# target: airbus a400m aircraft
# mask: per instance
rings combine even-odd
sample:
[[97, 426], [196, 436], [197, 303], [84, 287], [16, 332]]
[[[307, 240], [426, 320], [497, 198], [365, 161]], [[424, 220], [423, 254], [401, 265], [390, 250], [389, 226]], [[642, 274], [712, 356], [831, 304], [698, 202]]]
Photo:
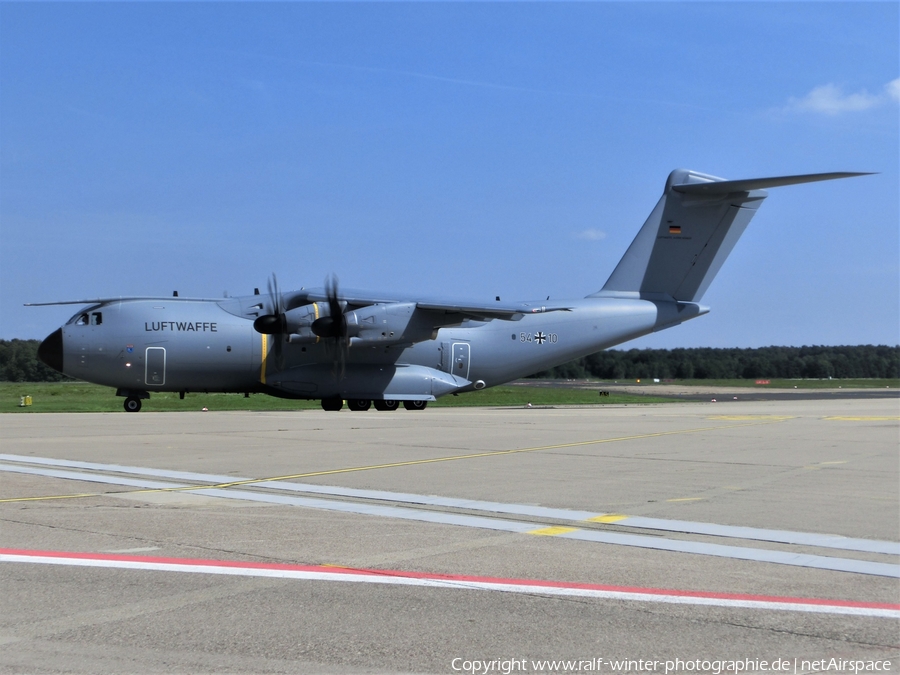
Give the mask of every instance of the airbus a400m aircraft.
[[400, 405], [418, 411], [438, 397], [498, 385], [692, 319], [710, 311], [699, 301], [767, 194], [765, 188], [862, 175], [858, 173], [829, 173], [732, 181], [683, 169], [670, 173], [662, 197], [602, 289], [583, 298], [563, 301], [486, 302], [387, 296], [339, 289], [334, 279], [323, 288], [281, 292], [273, 275], [267, 294], [215, 299], [168, 297], [126, 297], [39, 304], [80, 304], [87, 305], [41, 343], [38, 354], [43, 363], [69, 376], [116, 388], [128, 412], [137, 412], [152, 392], [213, 392], [262, 393], [284, 398], [320, 399], [325, 410], [341, 410], [346, 399], [350, 410], [394, 410]]

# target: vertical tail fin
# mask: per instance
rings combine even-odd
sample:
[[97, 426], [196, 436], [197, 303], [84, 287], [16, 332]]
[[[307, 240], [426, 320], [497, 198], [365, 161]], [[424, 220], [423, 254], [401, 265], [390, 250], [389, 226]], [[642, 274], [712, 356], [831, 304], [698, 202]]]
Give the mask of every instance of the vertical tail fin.
[[625, 294], [695, 303], [700, 300], [767, 194], [764, 188], [863, 175], [859, 173], [827, 173], [732, 181], [688, 170], [676, 170], [669, 175], [662, 197], [600, 292], [588, 297], [615, 296]]

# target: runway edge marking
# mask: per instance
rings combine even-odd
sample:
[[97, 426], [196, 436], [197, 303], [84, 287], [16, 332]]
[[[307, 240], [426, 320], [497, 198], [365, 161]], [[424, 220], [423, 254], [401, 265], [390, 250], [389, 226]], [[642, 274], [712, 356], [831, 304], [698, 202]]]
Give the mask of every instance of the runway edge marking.
[[320, 581], [370, 583], [470, 590], [488, 590], [536, 595], [572, 596], [644, 602], [651, 602], [848, 615], [900, 619], [900, 604], [814, 598], [802, 598], [639, 587], [617, 586], [572, 582], [439, 574], [393, 570], [346, 568], [333, 566], [140, 556], [76, 552], [0, 549], [0, 563], [48, 564], [84, 567], [233, 575]]
[[[151, 483], [131, 493], [176, 491], [189, 492], [202, 489], [219, 489], [247, 484], [288, 492], [308, 492], [334, 496], [353, 497], [403, 503], [441, 506], [522, 516], [539, 517], [567, 521], [581, 521], [616, 524], [630, 528], [647, 529], [810, 546], [893, 555], [900, 555], [900, 542], [861, 539], [831, 534], [813, 533], [644, 517], [621, 514], [610, 514], [476, 500], [298, 483], [273, 481], [269, 479], [240, 479], [233, 477], [177, 471], [0, 454], [0, 471], [10, 471], [89, 481], [92, 475], [9, 467], [1, 462], [47, 465], [159, 477], [210, 483], [206, 485], [185, 485], [158, 483], [152, 488]], [[123, 492], [107, 492], [0, 499], [2, 503], [119, 495]], [[108, 476], [104, 480], [101, 475], [95, 482], [119, 484]]]
[[[555, 538], [568, 539], [728, 558], [854, 573], [900, 578], [900, 565], [860, 560], [718, 544], [623, 533], [562, 528], [555, 531]], [[413, 509], [407, 507], [349, 502], [283, 495], [273, 495], [214, 488], [190, 488], [185, 493], [205, 496], [295, 506], [437, 524], [452, 525], [525, 534], [542, 528], [539, 524], [478, 516]], [[20, 473], [84, 479], [85, 474], [23, 466], [0, 466], [0, 470]], [[87, 479], [108, 483], [116, 483], [119, 478], [93, 474]], [[153, 488], [144, 492], [157, 492], [161, 484], [155, 481], [147, 481]], [[131, 486], [138, 482], [133, 479], [121, 479]]]

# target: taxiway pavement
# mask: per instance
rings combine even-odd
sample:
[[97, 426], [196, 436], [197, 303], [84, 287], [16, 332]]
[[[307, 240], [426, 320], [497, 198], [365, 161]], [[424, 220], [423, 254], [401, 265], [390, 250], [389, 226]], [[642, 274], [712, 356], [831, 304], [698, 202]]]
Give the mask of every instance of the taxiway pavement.
[[[0, 672], [454, 673], [477, 660], [536, 673], [542, 660], [581, 660], [579, 672], [664, 672], [665, 660], [786, 659], [792, 666], [819, 659], [890, 660], [893, 672], [899, 667], [900, 412], [897, 399], [852, 399], [515, 409], [438, 409], [386, 412], [30, 414], [5, 415], [0, 426]], [[660, 661], [654, 668], [615, 667], [618, 659]]]

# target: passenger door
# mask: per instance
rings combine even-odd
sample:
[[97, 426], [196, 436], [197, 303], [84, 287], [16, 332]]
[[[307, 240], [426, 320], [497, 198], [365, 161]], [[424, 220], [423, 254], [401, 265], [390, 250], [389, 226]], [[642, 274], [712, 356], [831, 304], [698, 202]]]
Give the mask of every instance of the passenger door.
[[469, 379], [470, 361], [470, 344], [466, 342], [460, 342], [452, 344], [452, 374], [467, 380]]
[[162, 347], [147, 347], [145, 354], [145, 384], [149, 386], [155, 386], [160, 387], [165, 385], [166, 373], [166, 349]]

